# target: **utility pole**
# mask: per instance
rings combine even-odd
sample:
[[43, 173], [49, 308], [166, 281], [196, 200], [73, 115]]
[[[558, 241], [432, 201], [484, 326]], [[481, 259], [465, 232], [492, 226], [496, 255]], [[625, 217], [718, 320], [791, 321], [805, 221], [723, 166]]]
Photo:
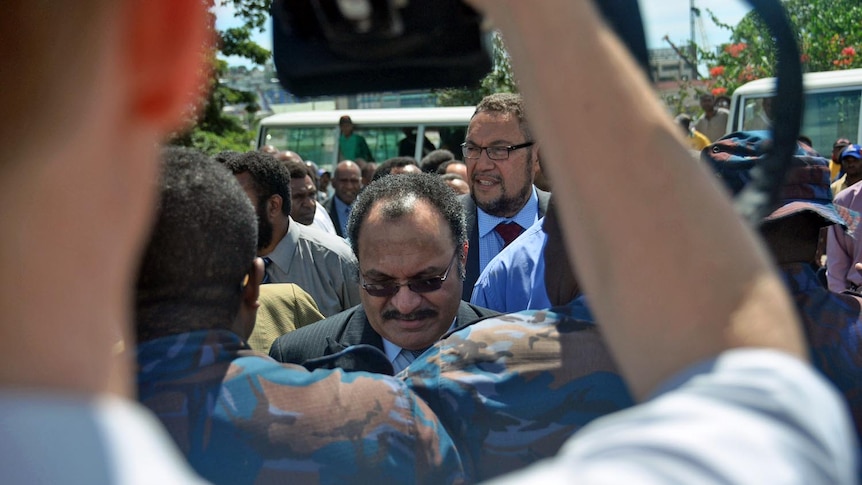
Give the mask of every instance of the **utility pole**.
[[687, 53], [672, 42], [666, 34], [663, 38], [664, 41], [667, 42], [674, 51], [692, 71], [692, 79], [696, 79], [700, 77], [697, 64], [696, 65], [697, 60], [696, 57], [690, 57], [691, 50]]
[[[696, 7], [695, 0], [690, 0], [690, 58], [696, 66], [697, 61], [697, 57], [696, 34], [695, 29], [696, 17], [700, 17], [700, 9]], [[698, 79], [697, 67], [693, 68], [692, 79], [694, 80]]]

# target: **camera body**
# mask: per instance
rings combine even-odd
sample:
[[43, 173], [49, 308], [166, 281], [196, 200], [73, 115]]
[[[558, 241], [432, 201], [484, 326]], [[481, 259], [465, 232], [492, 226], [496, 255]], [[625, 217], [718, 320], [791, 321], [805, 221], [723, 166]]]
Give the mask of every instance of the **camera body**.
[[491, 70], [491, 58], [487, 49], [488, 35], [482, 32], [480, 14], [459, 0], [274, 0], [272, 7], [274, 59], [280, 82], [290, 92], [299, 96], [313, 96], [335, 94], [349, 94], [372, 91], [438, 88], [476, 85]]

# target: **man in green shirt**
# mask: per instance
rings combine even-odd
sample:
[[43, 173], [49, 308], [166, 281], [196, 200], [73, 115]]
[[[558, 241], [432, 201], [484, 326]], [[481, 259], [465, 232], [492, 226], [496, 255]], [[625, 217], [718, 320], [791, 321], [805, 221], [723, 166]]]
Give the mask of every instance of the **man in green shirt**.
[[360, 135], [354, 133], [354, 126], [350, 117], [345, 115], [340, 118], [339, 125], [341, 132], [339, 139], [339, 151], [340, 153], [339, 160], [350, 160], [355, 161], [359, 159], [370, 162], [375, 160], [366, 142], [365, 138]]

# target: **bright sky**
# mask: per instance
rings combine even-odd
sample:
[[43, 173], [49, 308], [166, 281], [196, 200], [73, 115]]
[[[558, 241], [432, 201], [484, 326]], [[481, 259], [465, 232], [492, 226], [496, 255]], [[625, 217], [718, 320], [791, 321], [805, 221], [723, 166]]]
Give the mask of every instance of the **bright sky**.
[[[641, 8], [641, 13], [644, 18], [648, 48], [662, 48], [670, 46], [662, 39], [666, 34], [674, 44], [681, 45], [688, 41], [690, 37], [690, 0], [639, 0]], [[736, 25], [751, 9], [749, 4], [740, 0], [694, 0], [694, 6], [702, 11], [701, 19], [707, 42], [712, 48], [728, 41], [730, 36], [730, 32], [714, 25], [707, 11], [712, 11], [721, 22], [730, 25]], [[703, 40], [699, 25], [696, 20], [696, 43], [701, 44]]]
[[[644, 18], [648, 48], [664, 48], [670, 46], [662, 39], [666, 34], [677, 46], [686, 43], [690, 36], [690, 24], [689, 15], [691, 0], [639, 0], [641, 7], [641, 13]], [[694, 0], [694, 5], [702, 11], [702, 20], [707, 42], [714, 47], [729, 40], [729, 32], [714, 25], [706, 11], [711, 10], [723, 22], [730, 25], [736, 25], [751, 8], [749, 4], [741, 0]], [[217, 16], [217, 28], [222, 29], [240, 24], [233, 17], [232, 9], [219, 6], [216, 10]], [[255, 35], [254, 40], [271, 51], [272, 45], [271, 34], [268, 27], [267, 32]], [[227, 59], [231, 65], [249, 65], [244, 60], [237, 58]], [[701, 43], [703, 39], [700, 30], [696, 30], [696, 42]], [[696, 22], [696, 29], [700, 28]]]

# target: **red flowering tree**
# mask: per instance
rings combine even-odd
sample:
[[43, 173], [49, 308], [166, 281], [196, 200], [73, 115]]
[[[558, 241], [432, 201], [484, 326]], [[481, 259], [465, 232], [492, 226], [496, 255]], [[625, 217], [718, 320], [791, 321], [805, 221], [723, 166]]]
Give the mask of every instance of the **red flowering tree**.
[[[792, 22], [796, 29], [804, 71], [811, 72], [856, 68], [862, 68], [862, 2], [855, 0], [787, 0], [784, 5]], [[757, 15], [750, 13], [735, 26], [724, 24], [710, 12], [713, 22], [731, 31], [731, 42], [712, 52], [700, 51], [701, 61], [710, 67], [710, 89], [715, 94], [732, 94], [737, 87], [749, 81], [774, 75], [775, 53], [771, 36]]]

